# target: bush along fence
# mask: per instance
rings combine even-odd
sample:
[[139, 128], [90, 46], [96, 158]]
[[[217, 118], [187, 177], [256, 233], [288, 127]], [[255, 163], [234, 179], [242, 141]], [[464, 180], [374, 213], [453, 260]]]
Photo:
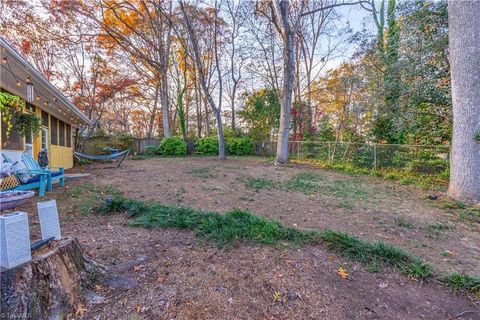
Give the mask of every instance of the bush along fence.
[[[450, 146], [442, 145], [412, 145], [349, 143], [324, 142], [320, 141], [291, 141], [288, 148], [292, 159], [316, 162], [324, 166], [340, 169], [358, 171], [365, 173], [374, 173], [383, 174], [388, 178], [397, 178], [402, 179], [406, 182], [425, 176], [431, 178], [425, 183], [432, 183], [443, 184], [448, 182], [449, 170]], [[253, 153], [257, 156], [274, 156], [276, 152], [276, 142], [272, 141], [253, 142]]]

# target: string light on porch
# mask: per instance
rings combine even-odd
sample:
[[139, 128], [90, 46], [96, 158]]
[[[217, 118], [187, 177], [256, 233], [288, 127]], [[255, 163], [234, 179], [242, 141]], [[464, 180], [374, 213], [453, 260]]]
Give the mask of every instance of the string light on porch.
[[[7, 58], [8, 57], [2, 57], [2, 64], [6, 65], [4, 69], [11, 74], [18, 87], [21, 87], [24, 82], [27, 86], [27, 96], [28, 92], [29, 86], [33, 87], [31, 76], [27, 75], [24, 81], [15, 74], [14, 74]], [[59, 99], [55, 96], [50, 99], [43, 95], [39, 93], [35, 96], [35, 101], [39, 102], [43, 100], [45, 106], [50, 106], [50, 102], [52, 99], [55, 106]], [[66, 112], [60, 108], [58, 108], [59, 115], [63, 113], [67, 120], [69, 117], [73, 122], [74, 118], [71, 115], [72, 110], [68, 110]], [[80, 126], [80, 123], [73, 123], [73, 125]], [[3, 51], [7, 51], [3, 46], [2, 49]], [[32, 99], [33, 101], [33, 90], [32, 91]]]

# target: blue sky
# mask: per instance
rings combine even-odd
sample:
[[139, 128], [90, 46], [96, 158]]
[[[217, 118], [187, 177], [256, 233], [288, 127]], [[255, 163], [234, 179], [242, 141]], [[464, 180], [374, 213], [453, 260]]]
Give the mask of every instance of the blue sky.
[[[354, 33], [359, 32], [366, 28], [367, 32], [371, 33], [375, 33], [375, 28], [373, 20], [371, 13], [365, 10], [358, 5], [352, 6], [345, 6], [337, 8], [337, 12], [341, 14], [341, 23], [345, 26], [348, 22]], [[325, 70], [331, 69], [336, 67], [342, 62], [349, 59], [355, 50], [355, 46], [352, 44], [347, 44], [344, 52], [342, 56], [332, 60], [327, 63]]]

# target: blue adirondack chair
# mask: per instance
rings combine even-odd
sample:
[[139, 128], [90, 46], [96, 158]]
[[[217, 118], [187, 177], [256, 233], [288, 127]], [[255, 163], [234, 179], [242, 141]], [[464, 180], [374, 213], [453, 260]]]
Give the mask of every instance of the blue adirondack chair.
[[[44, 197], [46, 192], [49, 173], [44, 170], [39, 171], [35, 170], [27, 170], [26, 168], [18, 169], [17, 162], [14, 162], [10, 159], [3, 153], [2, 154], [5, 162], [12, 164], [15, 171], [15, 174], [19, 179], [21, 183], [16, 187], [9, 190], [23, 190], [21, 191], [36, 189], [38, 188], [39, 192], [39, 197]], [[25, 180], [24, 177], [29, 177]]]
[[52, 167], [43, 168], [39, 165], [37, 161], [29, 154], [24, 152], [22, 155], [22, 161], [29, 172], [33, 173], [38, 172], [44, 171], [43, 172], [47, 173], [47, 190], [49, 191], [53, 189], [52, 182], [59, 179], [59, 186], [64, 188], [64, 168], [60, 167], [56, 168], [59, 171], [53, 171], [49, 169]]

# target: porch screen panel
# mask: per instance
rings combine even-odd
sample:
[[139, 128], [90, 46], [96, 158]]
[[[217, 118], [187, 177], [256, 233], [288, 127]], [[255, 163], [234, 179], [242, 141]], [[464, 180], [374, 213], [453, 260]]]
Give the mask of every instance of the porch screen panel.
[[65, 146], [65, 124], [64, 122], [60, 120], [59, 123], [59, 145], [61, 146]]
[[68, 124], [66, 124], [66, 145], [67, 147], [71, 147], [71, 126]]
[[56, 145], [58, 145], [58, 119], [52, 116], [50, 117], [51, 127], [51, 144]]
[[16, 119], [16, 117], [19, 113], [14, 112], [13, 108], [9, 108], [4, 112], [12, 115], [11, 123], [12, 126], [9, 131], [9, 135], [7, 137], [7, 122], [3, 118], [5, 117], [1, 116], [1, 130], [2, 144], [0, 149], [17, 150], [23, 150], [23, 140], [20, 135], [19, 131], [14, 128]]

